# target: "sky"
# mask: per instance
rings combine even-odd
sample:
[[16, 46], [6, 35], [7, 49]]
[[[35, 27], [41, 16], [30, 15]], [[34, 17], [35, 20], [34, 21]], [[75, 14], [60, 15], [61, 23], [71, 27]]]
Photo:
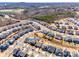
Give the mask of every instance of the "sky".
[[0, 2], [79, 2], [79, 0], [0, 0]]

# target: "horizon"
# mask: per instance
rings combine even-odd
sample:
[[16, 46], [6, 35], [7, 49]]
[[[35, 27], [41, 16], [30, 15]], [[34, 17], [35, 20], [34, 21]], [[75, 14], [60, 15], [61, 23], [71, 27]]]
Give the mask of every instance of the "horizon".
[[79, 3], [79, 2], [0, 2], [1, 3]]
[[0, 0], [0, 2], [26, 2], [31, 3], [29, 2], [38, 3], [45, 3], [48, 2], [46, 3], [50, 2], [48, 3], [53, 2], [79, 2], [79, 0]]

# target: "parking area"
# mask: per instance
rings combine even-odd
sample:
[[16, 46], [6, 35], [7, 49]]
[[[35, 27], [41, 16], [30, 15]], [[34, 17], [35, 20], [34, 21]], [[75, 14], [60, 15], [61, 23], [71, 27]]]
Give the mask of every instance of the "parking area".
[[78, 27], [78, 23], [74, 23], [77, 21], [73, 22], [75, 21], [71, 18], [66, 18], [66, 19], [54, 22], [55, 23], [49, 24], [45, 23], [41, 24], [41, 22], [35, 21], [30, 21], [32, 20], [26, 21], [28, 20], [23, 20], [22, 22], [9, 26], [8, 25], [6, 30], [6, 27], [0, 29], [0, 57], [57, 57], [55, 56], [62, 57], [72, 57], [79, 56], [79, 39], [78, 32], [79, 28]]

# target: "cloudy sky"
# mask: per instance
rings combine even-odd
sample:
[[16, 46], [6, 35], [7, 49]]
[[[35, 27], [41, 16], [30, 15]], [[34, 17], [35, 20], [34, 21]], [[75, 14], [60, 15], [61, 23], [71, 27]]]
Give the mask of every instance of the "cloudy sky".
[[79, 2], [79, 0], [0, 0], [0, 2]]

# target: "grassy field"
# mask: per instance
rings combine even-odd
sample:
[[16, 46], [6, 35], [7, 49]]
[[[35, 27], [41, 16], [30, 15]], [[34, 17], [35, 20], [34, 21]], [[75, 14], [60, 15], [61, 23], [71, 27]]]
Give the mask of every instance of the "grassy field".
[[12, 10], [0, 10], [0, 14], [4, 14], [13, 13], [15, 12]]
[[73, 17], [77, 14], [74, 12], [56, 12], [52, 14], [38, 15], [40, 16], [33, 16], [34, 19], [44, 21], [51, 22], [55, 20], [57, 20], [63, 18], [69, 17]]
[[4, 14], [13, 13], [18, 13], [24, 10], [25, 9], [8, 9], [10, 10], [6, 9], [8, 10], [0, 10], [0, 14]]

